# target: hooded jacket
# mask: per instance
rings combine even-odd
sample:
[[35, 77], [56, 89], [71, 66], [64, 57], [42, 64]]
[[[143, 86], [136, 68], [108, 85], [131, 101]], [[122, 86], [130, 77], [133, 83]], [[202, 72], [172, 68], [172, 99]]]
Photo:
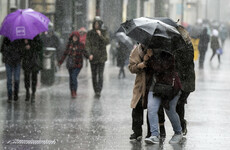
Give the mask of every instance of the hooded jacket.
[[[107, 54], [106, 47], [109, 43], [109, 37], [107, 31], [101, 28], [103, 23], [102, 21], [98, 19], [94, 19], [93, 24], [93, 29], [88, 32], [87, 35], [86, 40], [86, 44], [85, 46], [87, 51], [88, 51], [91, 56], [92, 53], [93, 57], [93, 60], [90, 61], [90, 63], [95, 64], [100, 63], [104, 63], [107, 59]], [[100, 37], [96, 31], [95, 26], [95, 24], [97, 21], [99, 24], [100, 29], [99, 30], [101, 31], [101, 35]]]

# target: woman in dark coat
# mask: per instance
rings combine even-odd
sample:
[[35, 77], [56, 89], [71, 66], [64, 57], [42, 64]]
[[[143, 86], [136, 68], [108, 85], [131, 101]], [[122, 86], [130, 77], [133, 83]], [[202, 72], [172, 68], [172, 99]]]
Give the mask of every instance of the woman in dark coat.
[[84, 48], [84, 44], [82, 43], [80, 43], [80, 36], [79, 32], [75, 31], [70, 35], [69, 41], [66, 47], [66, 49], [60, 61], [59, 62], [59, 66], [63, 63], [66, 57], [68, 56], [67, 62], [67, 66], [66, 66], [69, 72], [70, 85], [70, 89], [72, 98], [76, 98], [77, 94], [77, 89], [78, 85], [77, 78], [83, 65], [83, 55], [87, 58], [92, 59], [92, 54], [90, 57], [88, 53]]
[[[220, 46], [218, 38], [219, 33], [218, 32], [215, 28], [213, 31], [213, 34], [211, 38], [211, 46], [213, 53], [210, 59], [210, 63], [211, 62], [213, 58], [216, 54], [216, 52], [218, 48], [219, 50]], [[220, 64], [220, 54], [217, 54], [218, 56], [218, 60]]]
[[210, 42], [210, 37], [207, 33], [207, 28], [204, 28], [204, 29], [200, 36], [200, 39], [198, 47], [200, 56], [199, 57], [199, 68], [202, 69], [203, 69], [204, 59], [205, 61], [205, 56], [208, 46], [209, 40]]
[[31, 79], [32, 81], [32, 89], [31, 102], [35, 102], [35, 95], [37, 83], [37, 79], [39, 71], [42, 69], [43, 45], [39, 35], [38, 35], [32, 40], [25, 39], [24, 42], [24, 46], [22, 62], [22, 67], [24, 71], [24, 80], [26, 91], [26, 97], [25, 101], [29, 101], [30, 97], [30, 91]]

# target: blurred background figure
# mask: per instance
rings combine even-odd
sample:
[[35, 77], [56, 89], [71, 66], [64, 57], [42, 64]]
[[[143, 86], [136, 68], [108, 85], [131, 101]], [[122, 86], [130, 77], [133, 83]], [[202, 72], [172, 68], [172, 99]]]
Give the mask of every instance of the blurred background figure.
[[55, 58], [57, 61], [60, 59], [63, 52], [64, 46], [64, 40], [58, 36], [58, 34], [54, 31], [53, 24], [51, 23], [49, 23], [49, 27], [48, 31], [42, 33], [41, 35], [41, 39], [43, 43], [44, 48], [49, 47], [55, 48], [56, 49], [56, 53]]
[[211, 58], [210, 59], [210, 63], [212, 61], [213, 57], [217, 54], [218, 56], [218, 60], [220, 65], [221, 60], [220, 59], [220, 55], [222, 54], [218, 53], [217, 52], [217, 50], [220, 48], [219, 37], [218, 38], [219, 34], [218, 30], [214, 29], [212, 33], [214, 34], [211, 36], [211, 47], [213, 52]]
[[112, 61], [112, 65], [115, 65], [116, 64], [117, 54], [117, 49], [118, 45], [116, 37], [116, 34], [113, 34], [113, 36], [111, 36], [110, 47], [110, 51], [109, 49], [110, 54], [110, 58]]
[[130, 51], [131, 51], [133, 47], [133, 43], [131, 39], [127, 36], [126, 36], [124, 32], [120, 32], [116, 33], [117, 44], [116, 45], [116, 50], [117, 66], [120, 67], [119, 73], [118, 75], [118, 79], [123, 78], [125, 78], [125, 72], [124, 68], [126, 64], [128, 64], [127, 62], [129, 57]]
[[223, 24], [221, 24], [219, 28], [219, 36], [221, 41], [221, 45], [223, 49], [224, 48], [224, 44], [226, 39], [227, 39], [228, 35], [228, 31], [225, 25]]
[[206, 27], [205, 27], [202, 32], [200, 36], [199, 45], [198, 44], [199, 54], [199, 69], [203, 69], [204, 65], [203, 67], [204, 64], [205, 56], [208, 46], [208, 44], [210, 40], [210, 36], [208, 35], [208, 31]]
[[194, 59], [195, 61], [198, 60], [199, 53], [198, 46], [200, 38], [200, 35], [202, 31], [202, 21], [199, 19], [198, 19], [195, 25], [191, 26], [189, 30], [189, 34], [191, 38], [192, 43], [194, 50]]

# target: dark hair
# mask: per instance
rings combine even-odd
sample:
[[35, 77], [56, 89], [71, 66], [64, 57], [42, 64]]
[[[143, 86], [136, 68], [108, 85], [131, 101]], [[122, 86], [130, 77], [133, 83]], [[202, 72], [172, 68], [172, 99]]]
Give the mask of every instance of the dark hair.
[[98, 22], [100, 30], [103, 24], [103, 22], [99, 16], [96, 16], [93, 21], [93, 29], [95, 29], [95, 23]]

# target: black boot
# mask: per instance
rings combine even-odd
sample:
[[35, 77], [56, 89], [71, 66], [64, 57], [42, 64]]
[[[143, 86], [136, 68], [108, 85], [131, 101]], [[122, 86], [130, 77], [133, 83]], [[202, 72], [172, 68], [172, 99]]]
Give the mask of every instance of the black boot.
[[29, 90], [26, 90], [26, 97], [25, 101], [29, 101], [30, 97], [30, 94]]
[[160, 125], [160, 136], [161, 138], [165, 138], [166, 136], [165, 126], [164, 125]]
[[19, 86], [19, 82], [15, 82], [14, 89], [14, 101], [17, 101], [18, 99]]
[[31, 102], [34, 103], [35, 101], [35, 93], [32, 93], [31, 98]]
[[187, 121], [185, 120], [181, 123], [182, 131], [183, 135], [186, 135], [187, 133]]

